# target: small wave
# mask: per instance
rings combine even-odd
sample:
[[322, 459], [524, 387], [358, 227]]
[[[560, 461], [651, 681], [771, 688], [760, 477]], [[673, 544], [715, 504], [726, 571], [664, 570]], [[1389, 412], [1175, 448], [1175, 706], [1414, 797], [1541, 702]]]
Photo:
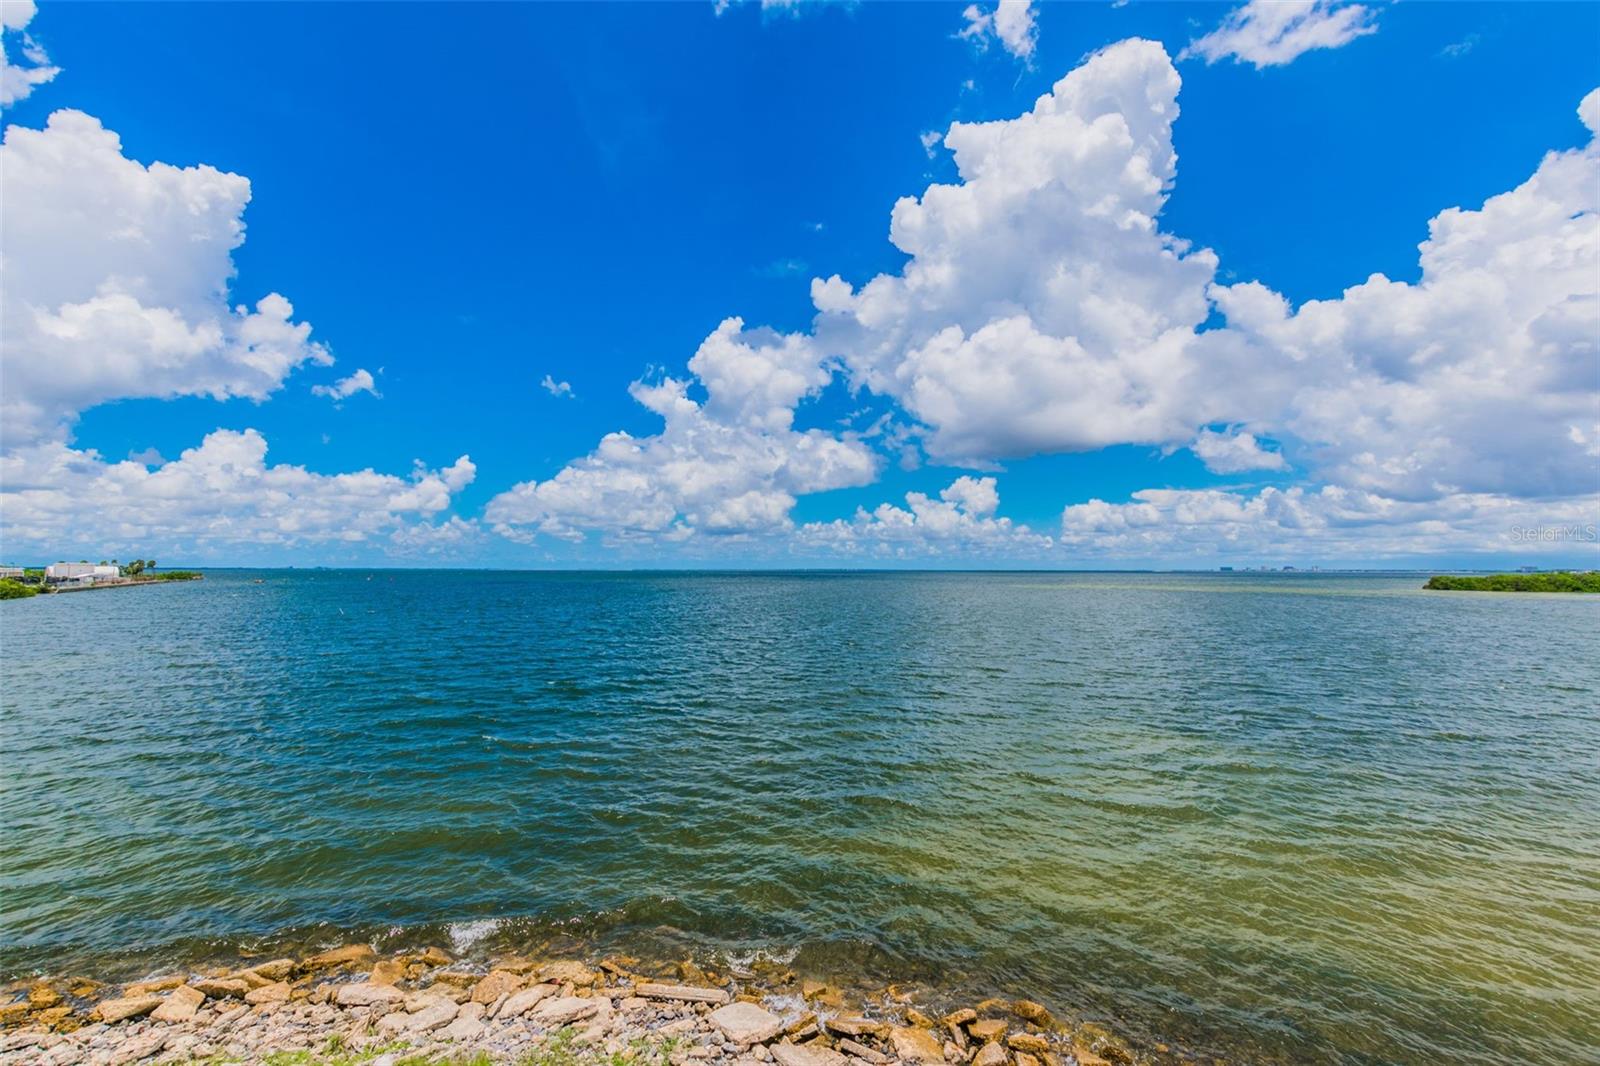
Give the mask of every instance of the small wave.
[[475, 944], [491, 935], [500, 928], [501, 921], [497, 919], [481, 919], [471, 921], [451, 923], [446, 927], [446, 931], [457, 953], [465, 952]]
[[799, 953], [799, 946], [793, 947], [760, 947], [745, 952], [727, 951], [723, 953], [728, 964], [738, 969], [747, 970], [759, 963], [783, 966], [792, 962]]

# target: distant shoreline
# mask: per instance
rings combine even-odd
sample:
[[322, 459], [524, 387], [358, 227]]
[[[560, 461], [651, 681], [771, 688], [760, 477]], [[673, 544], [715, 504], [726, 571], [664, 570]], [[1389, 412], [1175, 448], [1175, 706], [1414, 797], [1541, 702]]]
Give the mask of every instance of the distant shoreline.
[[151, 577], [131, 577], [83, 585], [64, 585], [40, 589], [42, 594], [53, 594], [88, 591], [144, 585], [159, 585], [185, 581], [203, 580], [204, 575], [197, 572], [182, 572], [174, 571], [168, 574]]
[[1504, 593], [1600, 593], [1600, 572], [1557, 571], [1553, 572], [1503, 573], [1481, 576], [1435, 575], [1424, 586], [1426, 590]]

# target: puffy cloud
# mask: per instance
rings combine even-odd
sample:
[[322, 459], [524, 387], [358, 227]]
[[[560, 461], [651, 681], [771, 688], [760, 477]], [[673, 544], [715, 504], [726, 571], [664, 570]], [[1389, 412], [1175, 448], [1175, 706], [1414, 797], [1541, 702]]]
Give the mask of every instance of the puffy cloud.
[[554, 396], [571, 398], [575, 396], [570, 383], [564, 380], [560, 381], [555, 380], [550, 374], [546, 373], [541, 382], [541, 387]]
[[331, 363], [327, 350], [310, 340], [310, 325], [294, 321], [291, 303], [276, 293], [261, 298], [252, 309], [227, 306], [233, 251], [244, 239], [242, 214], [251, 193], [247, 179], [206, 166], [143, 165], [123, 155], [120, 139], [90, 115], [64, 109], [51, 115], [44, 131], [9, 125], [0, 152], [0, 181], [7, 210], [0, 248], [5, 267], [0, 289], [6, 316], [6, 341], [0, 361], [7, 385], [0, 408], [9, 444], [23, 444], [63, 433], [63, 426], [85, 408], [113, 399], [189, 395], [263, 399], [302, 363]]
[[1060, 546], [1074, 556], [1141, 560], [1286, 555], [1298, 559], [1310, 554], [1326, 559], [1421, 556], [1451, 552], [1552, 550], [1569, 552], [1576, 546], [1595, 543], [1600, 494], [1550, 504], [1485, 494], [1463, 494], [1425, 503], [1400, 501], [1356, 489], [1326, 485], [1318, 490], [1268, 487], [1252, 493], [1239, 491], [1150, 489], [1134, 493], [1131, 503], [1113, 504], [1097, 499], [1066, 507], [1063, 513]]
[[[893, 398], [926, 427], [924, 446], [935, 458], [972, 463], [1121, 444], [1188, 445], [1216, 472], [1289, 469], [1284, 454], [1261, 447], [1261, 434], [1290, 440], [1312, 479], [1394, 500], [1443, 499], [1460, 494], [1566, 498], [1594, 490], [1600, 426], [1600, 158], [1594, 144], [1549, 154], [1529, 181], [1473, 210], [1454, 208], [1436, 216], [1420, 249], [1421, 280], [1412, 285], [1376, 275], [1333, 300], [1311, 301], [1298, 309], [1262, 283], [1215, 285], [1216, 258], [1160, 231], [1155, 222], [1176, 172], [1171, 140], [1179, 78], [1159, 45], [1129, 40], [1093, 56], [1017, 119], [951, 127], [947, 137], [962, 179], [895, 205], [890, 239], [912, 258], [899, 273], [880, 275], [857, 290], [838, 277], [813, 282], [818, 344], [840, 354], [857, 384]], [[1578, 108], [1591, 130], [1600, 119], [1599, 90]], [[1225, 329], [1207, 322], [1215, 309], [1225, 315]]]
[[[1590, 493], [1600, 481], [1593, 442], [1600, 437], [1600, 152], [1593, 138], [1583, 148], [1549, 153], [1528, 181], [1472, 210], [1451, 207], [1434, 218], [1420, 250], [1421, 279], [1412, 285], [1377, 274], [1333, 300], [1311, 301], [1293, 311], [1286, 300], [1259, 283], [1215, 287], [1211, 293], [1228, 318], [1218, 344], [1244, 343], [1260, 365], [1291, 368], [1272, 409], [1234, 415], [1283, 429], [1309, 444], [1313, 471], [1325, 481], [1405, 499], [1434, 499], [1462, 492], [1555, 498]], [[1600, 123], [1600, 90], [1587, 96], [1579, 110], [1592, 131]]]
[[256, 430], [217, 430], [177, 459], [152, 468], [138, 461], [107, 463], [92, 451], [81, 451], [51, 440], [8, 452], [0, 460], [7, 546], [73, 554], [73, 545], [97, 554], [156, 543], [184, 545], [200, 552], [244, 544], [290, 546], [336, 542], [361, 543], [398, 534], [418, 542], [431, 535], [416, 528], [448, 507], [452, 497], [475, 478], [475, 466], [466, 455], [445, 469], [431, 470], [419, 463], [409, 479], [367, 470], [329, 475], [314, 473], [300, 466], [266, 463], [267, 442]]
[[639, 438], [622, 431], [606, 435], [591, 454], [570, 464], [547, 480], [522, 483], [492, 499], [484, 516], [500, 534], [523, 539], [534, 533], [580, 540], [585, 530], [598, 530], [613, 536], [680, 539], [697, 534], [756, 534], [787, 530], [796, 495], [869, 483], [877, 472], [877, 457], [858, 437], [792, 429], [797, 404], [826, 385], [832, 374], [806, 336], [745, 329], [740, 318], [724, 321], [701, 345], [688, 367], [707, 394], [702, 403], [689, 396], [690, 382], [667, 378], [656, 384], [635, 383], [630, 394], [665, 421], [660, 434]]
[[1180, 58], [1198, 56], [1210, 63], [1229, 57], [1262, 68], [1287, 64], [1308, 51], [1323, 48], [1338, 48], [1364, 35], [1376, 32], [1375, 13], [1361, 4], [1341, 3], [1336, 0], [1252, 0], [1231, 12], [1216, 30], [1192, 42]]
[[[20, 551], [99, 555], [152, 548], [226, 558], [238, 546], [373, 545], [382, 550], [439, 550], [466, 537], [459, 525], [432, 522], [476, 473], [467, 456], [438, 471], [419, 464], [408, 478], [363, 470], [329, 475], [266, 461], [267, 441], [256, 431], [219, 429], [169, 463], [151, 449], [118, 463], [68, 444], [72, 422], [83, 409], [114, 399], [190, 395], [266, 399], [300, 364], [332, 362], [284, 297], [269, 293], [251, 309], [226, 303], [250, 188], [247, 179], [206, 166], [143, 165], [124, 156], [118, 136], [81, 111], [56, 111], [43, 131], [9, 126], [0, 153], [6, 220], [0, 239], [5, 336], [1, 359], [5, 448], [0, 454], [0, 511], [6, 544]], [[312, 391], [338, 400], [375, 387], [372, 373], [362, 370]]]
[[981, 47], [987, 47], [990, 40], [997, 40], [1008, 53], [1020, 59], [1031, 60], [1038, 42], [1035, 15], [1031, 0], [999, 0], [993, 9], [985, 9], [976, 4], [969, 5], [962, 13], [966, 25], [959, 33], [960, 37], [973, 41]]
[[1253, 470], [1282, 470], [1288, 467], [1281, 453], [1264, 449], [1255, 435], [1238, 428], [1219, 433], [1208, 429], [1202, 430], [1191, 448], [1211, 472], [1227, 474]]
[[331, 385], [313, 385], [311, 389], [313, 394], [337, 400], [345, 399], [359, 392], [366, 392], [379, 397], [372, 374], [365, 369], [358, 369], [352, 374], [336, 381]]
[[794, 536], [797, 550], [903, 557], [937, 554], [1036, 555], [1051, 548], [1052, 538], [1034, 533], [1026, 525], [1014, 525], [1010, 519], [995, 516], [999, 501], [995, 478], [961, 476], [934, 498], [918, 492], [907, 493], [905, 509], [885, 502], [870, 512], [859, 508], [853, 519], [803, 525]]
[[[1433, 499], [1444, 514], [1489, 512], [1521, 496], [1568, 501], [1593, 492], [1600, 449], [1596, 199], [1600, 176], [1594, 144], [1549, 154], [1529, 181], [1474, 210], [1450, 209], [1432, 220], [1415, 285], [1376, 276], [1335, 298], [1295, 307], [1263, 283], [1216, 285], [1217, 257], [1161, 230], [1156, 223], [1177, 170], [1172, 140], [1180, 78], [1160, 45], [1133, 39], [1094, 54], [1016, 119], [953, 124], [945, 135], [960, 177], [895, 204], [889, 238], [910, 258], [903, 268], [855, 287], [838, 276], [813, 280], [814, 333], [781, 335], [724, 322], [690, 363], [707, 396], [702, 404], [679, 381], [634, 392], [668, 424], [657, 437], [608, 436], [594, 453], [544, 482], [524, 484], [495, 502], [502, 529], [575, 535], [582, 528], [661, 535], [785, 529], [795, 494], [864, 481], [875, 467], [866, 440], [891, 450], [917, 439], [935, 459], [981, 466], [1007, 458], [1128, 444], [1191, 448], [1214, 472], [1287, 471], [1292, 456], [1319, 490], [1382, 514]], [[895, 438], [793, 433], [795, 405], [827, 385], [838, 359], [854, 384], [897, 402]], [[805, 528], [809, 544], [903, 526], [913, 510]], [[1600, 120], [1600, 90], [1578, 109], [1591, 130]], [[826, 456], [830, 477], [796, 476]], [[1270, 519], [1270, 497], [1239, 521]], [[1267, 439], [1293, 442], [1290, 456], [1262, 444]], [[952, 501], [923, 499], [928, 515]]]
[[[25, 31], [37, 10], [33, 0], [0, 0], [0, 107], [9, 106], [29, 96], [35, 87], [50, 81], [59, 73], [59, 68], [53, 65], [44, 49]], [[11, 53], [14, 45], [25, 62], [18, 64]]]
[[1207, 367], [1198, 366], [1191, 350], [1196, 330], [1211, 312], [1205, 292], [1216, 271], [1216, 257], [1161, 232], [1156, 223], [1177, 168], [1171, 137], [1180, 79], [1159, 43], [1134, 39], [1106, 48], [1065, 77], [1017, 119], [953, 124], [945, 136], [962, 180], [898, 201], [892, 213], [890, 239], [911, 258], [900, 273], [879, 275], [857, 290], [837, 276], [812, 282], [819, 342], [842, 354], [856, 382], [893, 398], [931, 429], [925, 444], [934, 457], [953, 461], [981, 461], [1134, 442], [1178, 445], [1193, 438], [1197, 426], [1227, 420], [1223, 393], [1206, 383], [1228, 369], [1226, 351]]

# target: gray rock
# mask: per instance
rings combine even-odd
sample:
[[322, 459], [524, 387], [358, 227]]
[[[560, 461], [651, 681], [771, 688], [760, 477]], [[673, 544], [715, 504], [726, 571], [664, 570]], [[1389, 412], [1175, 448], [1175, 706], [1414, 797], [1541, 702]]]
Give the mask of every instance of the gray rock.
[[708, 1015], [708, 1020], [732, 1043], [746, 1045], [763, 1043], [774, 1038], [783, 1030], [783, 1020], [755, 1003], [740, 1001], [723, 1005]]
[[598, 1002], [592, 998], [572, 997], [563, 997], [544, 1001], [535, 1010], [533, 1016], [536, 1021], [548, 1026], [559, 1026], [568, 1024], [594, 1016], [598, 1011]]
[[785, 1041], [770, 1047], [774, 1060], [781, 1066], [848, 1066], [848, 1061], [845, 1056], [831, 1049], [814, 1045], [796, 1045]]
[[490, 1017], [507, 1018], [519, 1017], [555, 993], [556, 987], [550, 984], [538, 984], [528, 988], [522, 989], [509, 995], [497, 1013], [491, 1013]]
[[404, 1000], [405, 994], [395, 986], [360, 982], [340, 986], [335, 994], [335, 1002], [341, 1006], [350, 1007], [380, 1004], [395, 1004]]
[[99, 1019], [112, 1024], [149, 1013], [162, 1004], [161, 997], [154, 995], [144, 995], [105, 1000], [95, 1009]]
[[650, 983], [644, 983], [637, 986], [636, 994], [641, 997], [713, 1004], [726, 1004], [731, 997], [724, 989]]

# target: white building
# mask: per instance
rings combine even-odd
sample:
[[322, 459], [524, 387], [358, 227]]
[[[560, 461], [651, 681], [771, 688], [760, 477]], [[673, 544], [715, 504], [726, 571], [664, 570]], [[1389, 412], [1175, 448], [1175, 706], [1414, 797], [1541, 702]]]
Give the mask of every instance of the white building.
[[0, 579], [18, 579], [23, 578], [25, 571], [23, 567], [0, 566]]
[[45, 576], [47, 581], [89, 583], [119, 578], [120, 570], [116, 565], [60, 562], [46, 567]]

